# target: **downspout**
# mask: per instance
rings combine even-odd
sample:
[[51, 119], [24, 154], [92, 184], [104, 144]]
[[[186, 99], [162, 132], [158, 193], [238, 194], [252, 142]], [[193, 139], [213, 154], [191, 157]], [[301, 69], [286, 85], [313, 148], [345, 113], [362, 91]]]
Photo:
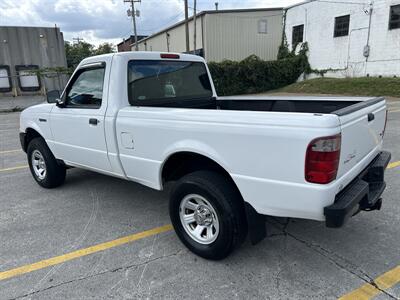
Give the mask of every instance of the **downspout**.
[[304, 29], [303, 38], [303, 42], [307, 41], [307, 32], [308, 24], [307, 26], [308, 22], [307, 24], [308, 20], [308, 12], [307, 8], [303, 8], [305, 12], [305, 20]]
[[368, 29], [368, 27], [362, 27], [358, 28], [355, 28], [351, 30], [350, 29], [349, 35], [348, 48], [347, 61], [346, 66], [346, 70], [348, 70], [349, 66], [350, 55], [351, 41], [352, 34], [354, 31], [358, 31]]
[[201, 37], [202, 41], [203, 55], [204, 60], [206, 57], [205, 51], [204, 36], [204, 19], [205, 15], [204, 13], [201, 17]]
[[368, 51], [367, 56], [366, 54], [365, 67], [365, 75], [367, 71], [367, 65], [370, 53], [370, 47], [369, 43], [370, 39], [371, 25], [372, 20], [373, 6], [373, 1], [371, 1], [370, 4], [369, 13], [369, 17], [368, 32], [367, 36], [366, 51]]

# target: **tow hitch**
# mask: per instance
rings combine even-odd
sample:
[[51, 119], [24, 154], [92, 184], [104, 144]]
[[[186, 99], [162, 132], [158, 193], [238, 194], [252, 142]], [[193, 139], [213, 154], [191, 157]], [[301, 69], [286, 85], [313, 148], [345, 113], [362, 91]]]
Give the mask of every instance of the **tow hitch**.
[[326, 227], [342, 227], [348, 219], [362, 210], [367, 211], [380, 210], [382, 206], [382, 200], [381, 196], [386, 186], [384, 179], [384, 172], [391, 158], [390, 152], [382, 151], [369, 166], [360, 173], [358, 177], [336, 196], [335, 202], [331, 205], [324, 208], [324, 212], [326, 219]]

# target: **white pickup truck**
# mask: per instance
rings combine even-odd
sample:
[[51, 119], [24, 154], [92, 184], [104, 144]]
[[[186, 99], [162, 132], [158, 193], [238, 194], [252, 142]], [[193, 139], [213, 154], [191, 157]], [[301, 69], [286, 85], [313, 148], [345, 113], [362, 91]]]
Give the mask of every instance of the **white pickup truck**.
[[390, 159], [390, 153], [381, 150], [386, 123], [386, 101], [382, 98], [321, 97], [217, 97], [206, 62], [201, 57], [183, 54], [148, 52], [127, 52], [92, 57], [82, 60], [58, 100], [53, 91], [48, 94], [48, 103], [33, 106], [23, 111], [20, 118], [20, 140], [34, 178], [43, 188], [54, 188], [64, 183], [67, 168], [78, 167], [136, 182], [161, 191], [167, 182], [174, 182], [170, 197], [169, 213], [177, 235], [190, 250], [203, 257], [211, 259], [222, 259], [243, 241], [248, 233], [253, 244], [265, 237], [265, 216], [291, 217], [324, 221], [328, 227], [340, 227], [353, 215], [362, 210], [380, 209], [382, 201], [380, 197], [385, 188], [384, 171]]

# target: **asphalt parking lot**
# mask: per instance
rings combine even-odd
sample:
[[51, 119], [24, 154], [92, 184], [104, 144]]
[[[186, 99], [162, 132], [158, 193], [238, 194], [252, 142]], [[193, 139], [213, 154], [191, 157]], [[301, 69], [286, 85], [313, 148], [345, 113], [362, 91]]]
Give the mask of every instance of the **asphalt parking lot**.
[[[227, 259], [218, 262], [201, 259], [187, 250], [170, 229], [168, 211], [168, 191], [158, 192], [133, 183], [78, 169], [69, 169], [65, 185], [57, 189], [46, 190], [38, 186], [32, 178], [27, 167], [25, 154], [20, 149], [18, 137], [18, 113], [2, 113], [0, 120], [0, 299], [114, 298], [118, 299], [147, 298], [185, 298], [198, 299], [203, 298], [222, 299], [241, 298], [285, 299], [292, 298], [335, 299], [343, 296], [348, 299], [400, 299], [400, 164], [393, 163], [386, 173], [387, 188], [383, 196], [384, 200], [382, 211], [364, 212], [354, 217], [343, 229], [329, 229], [319, 222], [300, 220], [270, 219], [267, 224], [269, 237], [254, 247], [247, 242]], [[391, 102], [384, 147], [392, 153], [392, 162], [400, 161], [400, 102]]]

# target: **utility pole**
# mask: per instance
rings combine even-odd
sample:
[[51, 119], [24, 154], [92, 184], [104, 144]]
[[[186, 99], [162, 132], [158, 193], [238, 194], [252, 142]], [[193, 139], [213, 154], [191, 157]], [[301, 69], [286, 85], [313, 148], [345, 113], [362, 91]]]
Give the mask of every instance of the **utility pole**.
[[[131, 4], [131, 8], [130, 15], [132, 18], [133, 29], [134, 33], [135, 41], [135, 51], [137, 51], [139, 50], [138, 46], [138, 42], [136, 24], [136, 10], [135, 12], [134, 4], [135, 2], [139, 3], [142, 1], [140, 0], [123, 0], [125, 4], [126, 3], [130, 3]], [[129, 15], [129, 9], [128, 11], [128, 17]]]
[[189, 36], [188, 19], [188, 0], [184, 0], [185, 10], [185, 27], [186, 45], [186, 53], [189, 53], [190, 49], [189, 42]]
[[83, 38], [77, 37], [78, 38], [73, 38], [73, 42], [76, 42], [78, 44], [83, 41]]
[[196, 48], [197, 50], [196, 43], [196, 0], [194, 0], [194, 14], [193, 18], [194, 24], [194, 29], [193, 40], [194, 38], [193, 45], [194, 45], [193, 54], [196, 54]]

